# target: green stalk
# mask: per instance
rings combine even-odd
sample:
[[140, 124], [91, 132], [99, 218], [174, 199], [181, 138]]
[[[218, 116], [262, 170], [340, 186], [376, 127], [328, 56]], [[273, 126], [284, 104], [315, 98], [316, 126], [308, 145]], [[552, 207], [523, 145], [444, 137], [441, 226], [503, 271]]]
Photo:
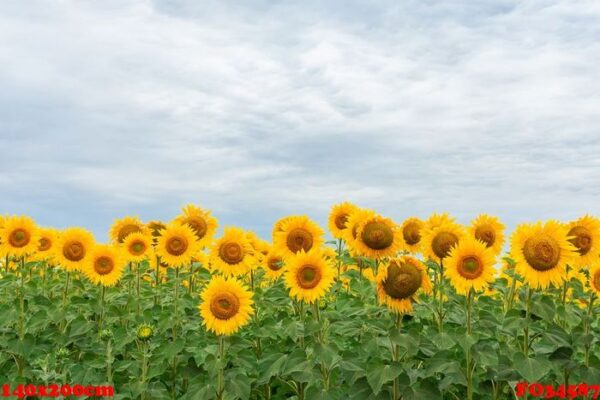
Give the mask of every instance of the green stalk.
[[530, 316], [531, 312], [530, 310], [531, 304], [532, 290], [530, 286], [528, 285], [527, 293], [526, 306], [526, 324], [524, 330], [524, 340], [523, 345], [524, 353], [527, 357], [528, 356], [529, 350], [529, 332]]
[[141, 396], [141, 400], [145, 400], [146, 398], [146, 383], [148, 368], [147, 351], [148, 353], [148, 343], [149, 342], [146, 341], [142, 342], [141, 350], [142, 352], [142, 363], [141, 368], [142, 372], [141, 377], [142, 391]]
[[[467, 400], [473, 400], [473, 378], [472, 359], [471, 348], [469, 347], [466, 353], [466, 366], [467, 388]], [[468, 294], [466, 304], [467, 328], [467, 334], [469, 337], [472, 333], [472, 317], [471, 313], [472, 311], [473, 293], [473, 289], [471, 288]]]
[[104, 316], [105, 299], [105, 295], [106, 287], [102, 284], [101, 283], [100, 294], [100, 314], [98, 322], [98, 330], [99, 334], [102, 329], [103, 320]]
[[[393, 400], [396, 400], [400, 398], [399, 387], [399, 380], [397, 376], [393, 381]], [[392, 349], [392, 361], [399, 361], [399, 346], [391, 343], [392, 346], [391, 351]], [[401, 330], [402, 314], [396, 312], [395, 321], [395, 327], [398, 332], [402, 331]], [[391, 338], [390, 341], [391, 342]]]
[[106, 353], [106, 372], [107, 382], [108, 384], [112, 384], [112, 379], [113, 381], [112, 374], [112, 343], [110, 337], [108, 340], [107, 338]]
[[[590, 297], [586, 316], [584, 326], [584, 332], [586, 336], [589, 334], [590, 322], [592, 314], [593, 309], [593, 305], [595, 298], [595, 294], [591, 289], [590, 293]], [[587, 343], [585, 346], [584, 359], [586, 367], [589, 367], [589, 356], [591, 344]]]
[[156, 306], [160, 297], [160, 257], [156, 255], [156, 259], [155, 288], [155, 292], [154, 305]]
[[444, 317], [443, 300], [444, 291], [443, 290], [443, 259], [441, 259], [439, 264], [440, 270], [438, 276], [438, 293], [439, 297], [438, 302], [438, 330], [440, 333], [443, 332], [443, 321]]
[[25, 258], [26, 257], [22, 256], [20, 266], [20, 280], [19, 301], [20, 305], [19, 314], [19, 339], [21, 342], [24, 338], [25, 309], [24, 304], [24, 290], [25, 268]]
[[141, 276], [140, 277], [141, 262], [137, 262], [136, 265], [136, 293], [137, 313], [138, 317], [140, 316], [141, 312], [140, 290], [140, 286]]
[[224, 358], [224, 338], [223, 334], [218, 336], [219, 352], [219, 365], [218, 380], [217, 399], [222, 400], [224, 392], [224, 371], [225, 367]]
[[509, 311], [512, 307], [513, 306], [514, 298], [516, 287], [516, 280], [517, 282], [516, 275], [514, 270], [513, 268], [512, 281], [511, 288], [509, 292], [508, 303], [507, 301], [508, 304], [506, 308], [505, 313]]

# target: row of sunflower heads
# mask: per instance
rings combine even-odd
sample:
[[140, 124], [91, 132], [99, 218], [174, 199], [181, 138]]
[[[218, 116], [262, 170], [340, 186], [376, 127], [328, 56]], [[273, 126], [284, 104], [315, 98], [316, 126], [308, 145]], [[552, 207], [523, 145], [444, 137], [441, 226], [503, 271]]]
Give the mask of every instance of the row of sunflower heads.
[[[411, 281], [410, 276], [404, 273], [410, 264], [418, 269], [419, 255], [424, 259], [433, 261], [442, 266], [444, 275], [459, 294], [467, 295], [470, 290], [489, 292], [490, 284], [496, 279], [497, 271], [495, 265], [505, 243], [504, 226], [498, 218], [486, 214], [478, 215], [467, 227], [460, 224], [447, 213], [433, 214], [425, 221], [415, 217], [408, 218], [401, 225], [370, 210], [360, 208], [348, 202], [333, 206], [329, 215], [328, 226], [333, 236], [348, 246], [351, 255], [358, 257], [368, 257], [380, 261], [383, 267], [374, 280], [380, 284], [386, 279], [391, 266], [405, 265], [393, 276], [398, 282]], [[600, 292], [600, 221], [594, 217], [587, 215], [565, 224], [553, 220], [519, 225], [511, 238], [510, 265], [516, 267], [514, 272], [533, 288], [545, 288], [551, 285], [558, 286], [572, 275], [580, 279], [586, 287]], [[379, 285], [379, 293], [392, 286]], [[414, 257], [397, 259], [398, 254]], [[582, 268], [588, 272], [581, 273]]]
[[168, 224], [157, 221], [144, 223], [136, 217], [127, 217], [114, 221], [109, 233], [110, 242], [106, 244], [97, 243], [92, 233], [83, 228], [73, 227], [62, 230], [40, 227], [30, 218], [26, 216], [1, 217], [0, 222], [0, 253], [3, 263], [15, 268], [18, 263], [9, 261], [44, 261], [49, 265], [55, 265], [70, 271], [82, 271], [93, 283], [112, 286], [119, 280], [127, 263], [138, 263], [147, 260], [159, 260], [163, 267], [177, 267], [198, 261], [208, 264], [203, 250], [213, 242], [213, 237], [217, 227], [217, 220], [207, 211], [192, 205], [184, 207], [181, 214]]

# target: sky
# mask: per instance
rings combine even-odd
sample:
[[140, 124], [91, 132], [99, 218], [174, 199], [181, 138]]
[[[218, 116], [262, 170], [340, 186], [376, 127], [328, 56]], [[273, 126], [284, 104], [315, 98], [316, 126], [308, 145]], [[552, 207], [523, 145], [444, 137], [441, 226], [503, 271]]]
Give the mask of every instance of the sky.
[[76, 1], [2, 0], [0, 7], [0, 214], [29, 214], [41, 225], [59, 227], [80, 225], [92, 230], [98, 240], [104, 240], [114, 219], [127, 215], [168, 221], [179, 213], [182, 206], [190, 202], [211, 210], [222, 225], [237, 225], [269, 239], [273, 222], [287, 214], [306, 214], [325, 227], [330, 206], [346, 200], [372, 209], [399, 222], [412, 215], [426, 218], [430, 213], [448, 211], [464, 224], [483, 212], [499, 216], [511, 230], [517, 223], [554, 218], [567, 221], [588, 213], [600, 213], [600, 1], [454, 1], [268, 1], [126, 0]]

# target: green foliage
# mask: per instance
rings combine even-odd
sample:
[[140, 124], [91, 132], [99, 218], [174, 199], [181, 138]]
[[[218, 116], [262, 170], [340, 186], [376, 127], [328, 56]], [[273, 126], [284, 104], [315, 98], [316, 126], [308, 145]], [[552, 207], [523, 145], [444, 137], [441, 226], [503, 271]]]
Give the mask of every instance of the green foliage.
[[[439, 332], [435, 299], [421, 295], [412, 316], [399, 318], [376, 302], [373, 285], [356, 270], [344, 271], [345, 284], [338, 282], [316, 308], [295, 304], [280, 281], [269, 286], [257, 276], [254, 282], [256, 316], [238, 334], [225, 338], [221, 354], [218, 338], [204, 329], [198, 311], [199, 293], [210, 278], [210, 273], [196, 265], [192, 276], [189, 269], [182, 269], [177, 279], [173, 270], [164, 270], [166, 280], [156, 287], [153, 267], [142, 263], [139, 291], [136, 270], [128, 270], [116, 287], [107, 289], [102, 303], [102, 291], [77, 273], [72, 274], [70, 288], [64, 293], [66, 272], [40, 263], [29, 263], [23, 273], [24, 329], [20, 331], [20, 277], [16, 270], [4, 271], [0, 280], [0, 377], [2, 382], [46, 384], [54, 383], [113, 384], [117, 399], [216, 399], [219, 395], [219, 373], [223, 370], [223, 399], [387, 399], [396, 397], [404, 399], [465, 399], [468, 382], [466, 353], [470, 358], [474, 396], [478, 399], [509, 399], [516, 383], [523, 380], [551, 385], [564, 384], [566, 375], [571, 383], [599, 383], [600, 355], [597, 344], [600, 328], [597, 318], [588, 319], [588, 310], [580, 308], [575, 301], [588, 297], [579, 284], [571, 282], [572, 294], [563, 304], [560, 289], [532, 293], [530, 315], [527, 319], [524, 289], [516, 294], [509, 309], [507, 300], [512, 282], [500, 278], [495, 284], [493, 296], [476, 296], [473, 305], [473, 334], [466, 334], [465, 298], [457, 295], [447, 285], [443, 330]], [[141, 326], [152, 328], [150, 337], [137, 334]], [[345, 253], [340, 259], [351, 263], [352, 259]], [[439, 267], [431, 264], [431, 272]]]

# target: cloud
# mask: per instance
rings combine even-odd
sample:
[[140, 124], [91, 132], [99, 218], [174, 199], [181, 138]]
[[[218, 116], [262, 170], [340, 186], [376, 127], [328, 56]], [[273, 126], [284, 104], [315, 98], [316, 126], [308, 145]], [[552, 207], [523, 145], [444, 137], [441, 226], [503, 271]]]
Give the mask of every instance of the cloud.
[[83, 3], [38, 1], [28, 7], [14, 0], [0, 4], [0, 158], [1, 212], [31, 214], [41, 223], [63, 226], [77, 224], [89, 226], [102, 240], [113, 218], [132, 213], [145, 218], [172, 218], [183, 204], [190, 201], [212, 209], [222, 222], [256, 230], [266, 238], [275, 219], [287, 213], [306, 213], [323, 224], [331, 204], [349, 199], [399, 220], [413, 214], [425, 217], [432, 211], [449, 210], [466, 223], [478, 212], [495, 212], [512, 227], [517, 221], [544, 218], [570, 219], [587, 212], [598, 213], [600, 145], [597, 83], [600, 79], [600, 4], [549, 0], [533, 3], [500, 0], [482, 3], [459, 1], [310, 2], [266, 1], [237, 2], [137, 1]]

